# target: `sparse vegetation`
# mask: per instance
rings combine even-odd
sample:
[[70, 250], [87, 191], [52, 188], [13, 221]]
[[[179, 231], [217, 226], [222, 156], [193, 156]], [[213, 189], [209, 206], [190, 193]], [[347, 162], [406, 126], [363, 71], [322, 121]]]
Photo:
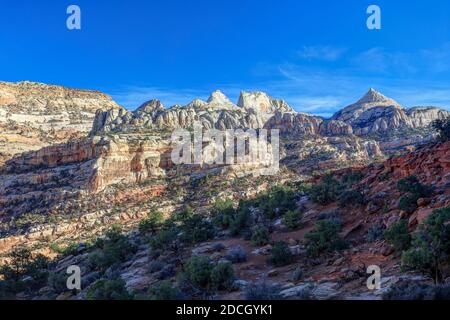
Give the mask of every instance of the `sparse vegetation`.
[[392, 245], [397, 253], [401, 253], [404, 250], [408, 249], [411, 243], [411, 237], [409, 233], [408, 227], [408, 223], [404, 218], [390, 226], [384, 233], [384, 238], [388, 243]]
[[432, 122], [432, 125], [431, 123], [432, 128], [438, 132], [440, 140], [443, 141], [449, 141], [450, 139], [450, 117], [449, 117], [445, 119], [438, 119]]
[[433, 192], [433, 188], [429, 187], [425, 185], [421, 184], [416, 176], [412, 176], [399, 180], [397, 187], [399, 191], [403, 193], [408, 193], [400, 199], [399, 206], [400, 209], [408, 213], [414, 212], [418, 207], [417, 202], [419, 198], [425, 198], [430, 196]]
[[183, 298], [183, 296], [180, 290], [176, 287], [169, 281], [168, 280], [164, 280], [153, 286], [149, 289], [149, 296], [150, 300], [159, 300], [163, 301], [168, 300], [179, 300]]
[[443, 272], [450, 262], [450, 207], [433, 211], [432, 215], [427, 219], [418, 232], [414, 235], [411, 248], [403, 254], [402, 259], [403, 267], [420, 271], [429, 275], [433, 278], [436, 284], [441, 283], [445, 277]]
[[292, 230], [294, 230], [300, 227], [301, 223], [301, 220], [303, 216], [301, 212], [297, 210], [289, 210], [283, 217], [282, 221], [285, 226]]
[[342, 191], [342, 187], [339, 181], [332, 176], [327, 174], [321, 181], [321, 182], [311, 187], [310, 194], [312, 201], [321, 205], [327, 205], [336, 201]]
[[125, 282], [121, 279], [113, 280], [101, 279], [94, 283], [88, 291], [87, 295], [87, 299], [92, 300], [130, 300], [134, 297], [125, 289]]
[[293, 262], [293, 256], [291, 252], [287, 243], [283, 241], [279, 241], [274, 244], [271, 253], [271, 257], [269, 258], [269, 262], [275, 266], [278, 267], [284, 266], [289, 264]]
[[332, 252], [332, 251], [345, 249], [347, 246], [346, 242], [340, 238], [339, 233], [341, 230], [342, 226], [334, 221], [328, 220], [322, 220], [317, 222], [315, 230], [310, 232], [305, 235], [307, 250], [307, 254], [311, 257], [317, 257], [321, 254], [325, 252]]
[[265, 226], [261, 225], [258, 225], [252, 228], [252, 230], [251, 241], [254, 246], [261, 246], [265, 245], [269, 243], [269, 231]]
[[121, 233], [121, 228], [115, 226], [107, 232], [104, 239], [100, 238], [97, 241], [94, 246], [95, 247], [94, 251], [90, 253], [89, 260], [94, 269], [101, 271], [104, 271], [110, 267], [118, 264], [124, 261], [136, 252], [136, 246], [131, 243], [126, 236]]

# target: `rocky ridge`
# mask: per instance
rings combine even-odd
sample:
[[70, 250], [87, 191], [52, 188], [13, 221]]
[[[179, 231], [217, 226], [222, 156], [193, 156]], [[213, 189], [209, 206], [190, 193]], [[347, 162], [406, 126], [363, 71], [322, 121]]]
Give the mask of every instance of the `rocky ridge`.
[[0, 82], [0, 165], [15, 155], [32, 150], [37, 150], [46, 146], [65, 142], [71, 139], [85, 137], [92, 127], [92, 122], [97, 110], [116, 110], [121, 108], [109, 96], [97, 91], [70, 89], [65, 87], [24, 81], [15, 83]]

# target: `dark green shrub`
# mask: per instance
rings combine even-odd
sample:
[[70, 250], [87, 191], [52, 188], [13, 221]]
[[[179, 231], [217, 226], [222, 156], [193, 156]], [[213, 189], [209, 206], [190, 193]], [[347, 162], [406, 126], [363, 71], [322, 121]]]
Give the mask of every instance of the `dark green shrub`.
[[414, 269], [430, 275], [434, 279], [435, 283], [441, 283], [445, 277], [443, 274], [445, 265], [450, 264], [450, 207], [436, 210], [432, 213], [421, 227], [418, 233], [414, 235], [412, 248], [403, 253], [402, 262], [404, 268]]
[[240, 234], [251, 226], [252, 220], [252, 213], [251, 215], [252, 210], [255, 210], [255, 202], [251, 200], [241, 200], [236, 214], [232, 220], [230, 224], [230, 230], [231, 234], [236, 236]]
[[290, 210], [294, 210], [296, 207], [296, 196], [295, 192], [291, 188], [284, 186], [276, 186], [266, 193], [261, 195], [258, 197], [259, 207], [266, 216], [271, 219], [283, 214]]
[[347, 246], [346, 242], [340, 238], [339, 233], [343, 227], [339, 224], [329, 220], [322, 220], [317, 222], [314, 230], [306, 234], [305, 236], [307, 251], [308, 256], [313, 257], [318, 257], [321, 253], [326, 252], [332, 252], [332, 251], [345, 249]]
[[351, 172], [351, 173], [344, 175], [342, 179], [342, 183], [346, 185], [348, 187], [350, 187], [359, 182], [364, 178], [364, 174], [361, 172]]
[[404, 250], [408, 249], [411, 243], [411, 237], [409, 233], [408, 226], [408, 222], [403, 219], [394, 224], [384, 232], [384, 239], [390, 244], [394, 247], [395, 251], [399, 253]]
[[187, 205], [179, 212], [178, 212], [174, 215], [172, 219], [176, 222], [183, 222], [189, 219], [194, 216], [194, 212], [192, 208], [188, 205]]
[[282, 296], [280, 294], [280, 289], [278, 286], [266, 283], [266, 282], [259, 283], [253, 284], [247, 287], [245, 294], [247, 300], [257, 301], [272, 300], [281, 300]]
[[282, 220], [284, 225], [288, 227], [289, 229], [294, 230], [300, 227], [301, 223], [301, 218], [302, 220], [303, 215], [300, 211], [296, 210], [290, 210], [284, 215]]
[[110, 280], [102, 279], [95, 282], [87, 292], [87, 300], [132, 300], [132, 295], [127, 291], [125, 287], [125, 283], [122, 279], [114, 280]]
[[[34, 257], [33, 256], [30, 249], [17, 247], [8, 254], [9, 262], [0, 267], [1, 284], [0, 289], [0, 297], [12, 297], [17, 293], [22, 291], [31, 292], [38, 289], [47, 283], [48, 275], [49, 260], [45, 257], [41, 255]], [[27, 277], [27, 282], [22, 280]]]
[[228, 199], [224, 201], [222, 200], [217, 200], [214, 205], [211, 211], [213, 218], [213, 223], [219, 228], [225, 229], [229, 228], [236, 214], [236, 210], [234, 209], [234, 205], [232, 200]]
[[269, 243], [269, 232], [267, 228], [265, 226], [261, 225], [256, 225], [256, 226], [252, 228], [252, 232], [251, 241], [254, 246], [261, 246], [265, 245]]
[[164, 229], [159, 231], [156, 235], [151, 238], [149, 243], [150, 247], [154, 250], [163, 250], [168, 249], [173, 242], [177, 239], [177, 232], [175, 228], [172, 228], [168, 229]]
[[418, 207], [417, 202], [419, 198], [417, 195], [408, 195], [400, 198], [399, 205], [399, 209], [406, 212], [406, 213], [410, 214], [417, 210]]
[[269, 259], [270, 263], [277, 267], [279, 267], [287, 265], [293, 262], [293, 256], [287, 243], [283, 241], [280, 241], [275, 243], [273, 247], [271, 252], [271, 256]]
[[409, 193], [417, 197], [418, 200], [418, 198], [422, 198], [429, 197], [433, 192], [433, 188], [429, 187], [425, 185], [421, 184], [416, 176], [412, 176], [405, 178], [398, 181], [397, 186], [397, 187], [400, 192]]
[[96, 243], [96, 250], [90, 254], [89, 259], [90, 262], [93, 267], [98, 270], [103, 271], [114, 265], [125, 261], [132, 255], [137, 251], [137, 247], [130, 242], [126, 236], [122, 234], [119, 227], [114, 227], [106, 233], [105, 239], [99, 239]]
[[153, 233], [161, 227], [163, 223], [164, 217], [163, 213], [157, 210], [151, 210], [151, 211], [146, 219], [142, 220], [139, 225], [139, 230], [142, 234]]
[[363, 194], [360, 192], [356, 190], [350, 190], [342, 193], [339, 197], [339, 206], [342, 207], [349, 207], [363, 205], [365, 204], [365, 200]]
[[211, 272], [214, 267], [208, 258], [203, 256], [194, 256], [187, 261], [185, 265], [183, 270], [182, 277], [183, 281], [187, 281], [190, 284], [196, 287], [203, 288], [209, 288], [211, 283]]
[[235, 278], [234, 270], [232, 264], [228, 262], [220, 262], [211, 270], [211, 283], [213, 288], [219, 290], [233, 290], [233, 285]]
[[321, 205], [327, 205], [336, 201], [341, 192], [342, 192], [343, 188], [339, 181], [329, 175], [328, 175], [323, 178], [321, 182], [313, 186], [310, 191], [310, 194], [312, 201]]
[[182, 234], [181, 237], [181, 241], [188, 244], [193, 244], [206, 241], [215, 237], [216, 231], [213, 224], [205, 219], [199, 215], [195, 215], [185, 220], [181, 227]]
[[183, 296], [181, 292], [177, 287], [173, 286], [171, 282], [167, 280], [159, 282], [157, 285], [151, 287], [149, 290], [149, 296], [151, 300], [158, 300], [162, 301], [169, 300], [180, 300], [184, 297]]
[[228, 253], [226, 257], [226, 259], [232, 262], [233, 263], [241, 263], [247, 261], [247, 255], [245, 251], [241, 246], [236, 246], [238, 247], [231, 248]]

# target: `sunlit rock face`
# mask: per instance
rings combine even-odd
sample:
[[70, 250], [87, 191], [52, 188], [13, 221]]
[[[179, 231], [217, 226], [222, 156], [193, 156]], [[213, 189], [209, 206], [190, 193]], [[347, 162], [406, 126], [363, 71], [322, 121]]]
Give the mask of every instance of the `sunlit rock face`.
[[365, 96], [355, 103], [341, 110], [334, 115], [332, 119], [342, 121], [351, 125], [355, 134], [360, 135], [383, 133], [395, 130], [410, 129], [420, 129], [429, 125], [432, 121], [450, 116], [449, 112], [437, 108], [431, 107], [426, 108], [420, 107], [409, 109], [405, 109], [397, 102], [372, 89], [370, 89]]
[[68, 141], [70, 139], [85, 137], [92, 128], [92, 123], [97, 110], [120, 110], [119, 106], [107, 95], [97, 91], [73, 89], [52, 85], [30, 82], [20, 82], [16, 83], [0, 82], [0, 165], [15, 155], [32, 150], [37, 150], [43, 147]]

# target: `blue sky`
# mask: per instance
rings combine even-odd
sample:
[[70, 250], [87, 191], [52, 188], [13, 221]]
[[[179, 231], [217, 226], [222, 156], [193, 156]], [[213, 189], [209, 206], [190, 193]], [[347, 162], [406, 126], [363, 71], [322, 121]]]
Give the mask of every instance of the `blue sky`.
[[[184, 104], [197, 97], [206, 99], [213, 90], [220, 89], [233, 100], [237, 100], [240, 90], [260, 90], [287, 101], [298, 110], [326, 116], [360, 98], [370, 87], [374, 87], [407, 106], [424, 105], [437, 105], [450, 109], [450, 2], [445, 0], [409, 1], [356, 0], [334, 1], [268, 0], [157, 0], [147, 1], [79, 0], [37, 1], [25, 0], [0, 3], [0, 80], [7, 81], [29, 80], [80, 88], [101, 90], [113, 96], [116, 101], [131, 109], [152, 98], [160, 98], [165, 105]], [[371, 4], [378, 4], [382, 11], [382, 30], [369, 31], [366, 26], [366, 9]], [[71, 3], [81, 7], [82, 30], [70, 31], [66, 28], [66, 9]]]

